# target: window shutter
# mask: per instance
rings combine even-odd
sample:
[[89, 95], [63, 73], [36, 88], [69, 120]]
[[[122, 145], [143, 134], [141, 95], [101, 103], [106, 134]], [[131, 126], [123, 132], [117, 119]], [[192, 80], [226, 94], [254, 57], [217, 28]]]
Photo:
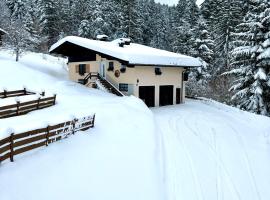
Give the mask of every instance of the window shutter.
[[76, 72], [77, 73], [79, 73], [79, 65], [77, 65], [75, 66]]
[[86, 73], [90, 73], [90, 64], [87, 64], [86, 67]]

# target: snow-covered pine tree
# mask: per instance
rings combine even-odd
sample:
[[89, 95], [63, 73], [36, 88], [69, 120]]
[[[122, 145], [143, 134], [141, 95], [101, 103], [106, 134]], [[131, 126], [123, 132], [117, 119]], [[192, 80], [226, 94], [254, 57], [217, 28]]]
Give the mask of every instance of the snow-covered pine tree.
[[10, 11], [11, 15], [12, 18], [14, 19], [23, 20], [26, 12], [27, 10], [25, 5], [26, 1], [20, 0], [4, 0], [6, 1], [6, 5], [7, 5]]
[[43, 48], [43, 46], [47, 39], [47, 37], [43, 35], [44, 24], [45, 23], [40, 21], [42, 14], [36, 5], [37, 5], [39, 0], [28, 0], [26, 5], [27, 11], [25, 14], [24, 25], [27, 32], [28, 30], [29, 36], [29, 42], [33, 48], [32, 50], [40, 50], [45, 51], [47, 50]]
[[119, 17], [121, 20], [121, 16], [119, 12], [119, 8], [117, 7], [118, 3], [114, 0], [103, 1], [99, 0], [87, 0], [89, 1], [85, 2], [88, 9], [86, 11], [85, 17], [82, 21], [81, 19], [80, 25], [78, 28], [78, 34], [83, 37], [90, 38], [94, 39], [98, 35], [104, 34], [110, 36], [112, 39], [119, 28]]
[[195, 0], [179, 0], [179, 1], [176, 7], [174, 24], [173, 25], [173, 39], [172, 43], [173, 49], [175, 52], [184, 54], [189, 55], [193, 55], [195, 49], [194, 49], [196, 37], [196, 33], [198, 29], [198, 22], [200, 14], [199, 9], [197, 5]]
[[238, 25], [243, 18], [245, 14], [247, 6], [247, 0], [205, 0], [203, 3], [201, 8], [204, 19], [205, 18], [211, 34], [214, 39], [215, 43], [215, 54], [216, 52], [215, 58], [216, 58], [215, 62], [216, 64], [215, 69], [217, 70], [217, 74], [219, 74], [230, 68], [230, 63], [229, 52], [231, 49], [230, 44], [231, 38], [231, 34], [234, 30], [235, 26]]
[[227, 92], [230, 87], [231, 77], [223, 76], [219, 75], [231, 68], [229, 53], [231, 49], [230, 43], [231, 39], [231, 34], [234, 30], [235, 26], [238, 25], [244, 16], [246, 9], [246, 0], [205, 0], [201, 8], [203, 16], [206, 20], [209, 30], [211, 36], [214, 40], [214, 54], [213, 69], [211, 78], [210, 82], [210, 86], [212, 90], [212, 98], [216, 99], [223, 102], [229, 102], [231, 98], [231, 94]]
[[4, 1], [0, 1], [0, 27], [3, 28], [7, 26], [7, 24], [6, 26], [8, 20], [10, 16], [10, 12], [5, 2]]
[[142, 39], [143, 31], [141, 26], [141, 22], [142, 16], [140, 16], [138, 10], [141, 2], [138, 0], [122, 0], [120, 4], [121, 6], [121, 17], [122, 15], [121, 27], [122, 37], [129, 37], [132, 41], [140, 43], [142, 43], [143, 37]]
[[103, 34], [108, 35], [109, 29], [110, 28], [109, 25], [108, 21], [105, 20], [104, 14], [106, 14], [102, 11], [104, 10], [107, 3], [101, 0], [93, 0], [93, 6], [91, 24], [90, 26], [94, 28], [92, 28], [92, 34], [91, 32], [92, 38], [96, 38], [97, 35], [99, 35]]
[[202, 67], [200, 67], [194, 71], [194, 74], [197, 81], [206, 81], [207, 78], [209, 78], [212, 71], [213, 58], [214, 52], [213, 50], [214, 46], [214, 42], [211, 38], [206, 24], [204, 19], [200, 17], [198, 24], [197, 37], [194, 43], [195, 44], [193, 56], [196, 57], [200, 58], [201, 62], [203, 63]]
[[219, 52], [219, 56], [218, 54], [219, 59], [224, 61], [223, 67], [228, 70], [230, 67], [230, 63], [229, 52], [231, 49], [230, 44], [232, 31], [234, 31], [234, 27], [238, 24], [239, 24], [242, 19], [244, 15], [242, 12], [243, 0], [222, 0], [220, 5], [222, 6], [216, 10], [220, 11], [215, 14], [217, 14], [216, 19], [214, 23], [214, 32], [216, 36], [215, 40], [216, 52]]
[[232, 57], [232, 62], [234, 69], [225, 74], [234, 74], [237, 78], [231, 90], [236, 91], [233, 97], [236, 105], [243, 109], [259, 114], [270, 115], [269, 99], [270, 89], [270, 12], [270, 2], [267, 0], [251, 0], [249, 6], [249, 10], [242, 23], [238, 25], [235, 33], [233, 33], [233, 40], [232, 44], [234, 48], [231, 53]]
[[83, 20], [82, 20], [78, 29], [78, 35], [81, 37], [88, 38], [92, 38], [92, 28], [90, 23], [89, 20], [85, 20], [87, 19]]
[[264, 7], [267, 7], [261, 14], [260, 16], [263, 27], [262, 31], [264, 35], [264, 41], [262, 44], [262, 45], [261, 49], [259, 53], [258, 60], [260, 67], [265, 71], [266, 77], [267, 84], [265, 85], [266, 87], [263, 92], [263, 97], [266, 109], [267, 109], [267, 114], [270, 115], [270, 7], [269, 2], [264, 2], [269, 4]]
[[81, 22], [76, 19], [75, 6], [76, 0], [56, 0], [60, 3], [57, 4], [61, 7], [58, 9], [59, 21], [58, 23], [59, 27], [59, 32], [58, 37], [61, 38], [67, 35], [76, 35], [77, 33], [78, 27], [80, 23]]
[[174, 52], [189, 55], [190, 55], [191, 50], [193, 53], [194, 41], [192, 40], [193, 36], [192, 28], [191, 26], [186, 20], [182, 19], [183, 20], [179, 21], [175, 27], [173, 27], [173, 33], [174, 35], [172, 43], [173, 49]]
[[119, 34], [120, 26], [120, 22], [122, 19], [121, 12], [121, 8], [120, 4], [118, 0], [107, 0], [105, 5], [103, 9], [103, 14], [104, 20], [107, 24], [107, 31], [104, 33], [109, 36], [110, 39], [117, 39]]
[[141, 10], [139, 10], [140, 14], [142, 17], [142, 22], [141, 26], [143, 34], [142, 44], [149, 45], [150, 45], [152, 39], [156, 33], [155, 31], [156, 29], [155, 25], [156, 17], [159, 13], [157, 13], [157, 11], [156, 4], [154, 0], [140, 0], [141, 2]]
[[205, 20], [201, 17], [198, 22], [197, 38], [194, 43], [195, 44], [194, 49], [193, 55], [194, 57], [198, 57], [201, 61], [202, 62], [202, 66], [198, 68], [191, 69], [190, 71], [189, 80], [187, 84], [186, 83], [187, 89], [187, 94], [191, 96], [206, 96], [206, 97], [210, 95], [208, 83], [211, 76], [213, 63], [213, 53], [214, 43], [209, 34]]
[[58, 5], [58, 1], [52, 0], [39, 0], [38, 3], [38, 8], [42, 14], [40, 20], [43, 25], [44, 23], [43, 35], [47, 37], [47, 49], [51, 45], [58, 40], [58, 38], [60, 31], [60, 25], [59, 27], [60, 18], [58, 10], [61, 7]]
[[169, 9], [167, 6], [163, 6], [159, 4], [157, 4], [157, 14], [155, 20], [155, 24], [154, 24], [156, 28], [154, 30], [154, 36], [151, 41], [150, 46], [161, 49], [168, 50], [170, 49], [169, 38], [169, 30], [170, 32], [169, 23], [169, 19], [168, 17], [169, 13]]
[[92, 0], [72, 0], [69, 7], [73, 10], [71, 11], [72, 15], [72, 19], [74, 22], [73, 26], [77, 27], [74, 29], [77, 31], [81, 22], [81, 21], [86, 20], [90, 20], [90, 19], [92, 15], [91, 13], [93, 10], [92, 6], [93, 6]]

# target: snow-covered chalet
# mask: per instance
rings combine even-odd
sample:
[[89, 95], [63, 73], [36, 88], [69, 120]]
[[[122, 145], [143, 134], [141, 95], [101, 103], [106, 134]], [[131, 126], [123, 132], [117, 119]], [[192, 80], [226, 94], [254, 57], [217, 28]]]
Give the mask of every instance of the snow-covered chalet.
[[185, 72], [187, 68], [201, 66], [201, 62], [196, 58], [161, 50], [138, 44], [132, 42], [128, 39], [119, 39], [112, 41], [102, 41], [102, 37], [98, 40], [94, 40], [73, 36], [68, 36], [59, 41], [50, 48], [50, 53], [57, 54], [68, 57], [69, 75], [70, 79], [83, 84], [89, 87], [96, 87], [102, 89], [120, 96], [129, 95], [133, 95], [142, 99], [149, 107], [179, 104], [185, 102], [185, 83], [187, 76]]

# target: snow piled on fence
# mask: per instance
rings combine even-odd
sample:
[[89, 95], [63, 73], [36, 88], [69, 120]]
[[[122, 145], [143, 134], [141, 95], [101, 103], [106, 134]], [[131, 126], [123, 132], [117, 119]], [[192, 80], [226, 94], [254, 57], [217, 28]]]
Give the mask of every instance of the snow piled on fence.
[[156, 150], [155, 146], [154, 123], [152, 114], [142, 102], [134, 97], [117, 97], [99, 90], [87, 88], [79, 84], [67, 80], [67, 72], [62, 61], [47, 55], [45, 59], [41, 54], [25, 54], [19, 63], [14, 62], [7, 52], [0, 52], [0, 64], [1, 68], [0, 81], [0, 88], [5, 88], [9, 90], [21, 89], [25, 86], [29, 89], [39, 92], [44, 90], [46, 95], [57, 94], [57, 104], [52, 107], [32, 112], [22, 116], [4, 119], [0, 119], [0, 138], [8, 136], [12, 128], [12, 132], [18, 133], [71, 120], [74, 116], [78, 118], [96, 113], [96, 119], [95, 128], [84, 132], [79, 132], [75, 135], [51, 145], [46, 148], [41, 148], [25, 154], [15, 156], [15, 163], [6, 161], [0, 165], [0, 200], [37, 200], [54, 200], [63, 199], [67, 200], [84, 199], [104, 200], [108, 199], [127, 200], [136, 200], [163, 199], [163, 190], [155, 157]]

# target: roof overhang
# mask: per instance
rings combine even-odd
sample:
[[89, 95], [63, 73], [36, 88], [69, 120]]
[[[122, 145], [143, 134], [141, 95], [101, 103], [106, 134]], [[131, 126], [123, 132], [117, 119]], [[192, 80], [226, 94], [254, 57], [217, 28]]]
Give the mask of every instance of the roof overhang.
[[[79, 57], [83, 59], [84, 58], [86, 59], [92, 57], [90, 58], [96, 57], [97, 54], [101, 56], [103, 58], [105, 58], [109, 60], [117, 60], [122, 63], [126, 65], [129, 65], [128, 61], [122, 60], [118, 58], [112, 56], [99, 52], [89, 49], [73, 43], [66, 41], [57, 47], [49, 51], [49, 53], [53, 54], [57, 54], [66, 57]], [[80, 60], [83, 61], [87, 61], [85, 60]]]

